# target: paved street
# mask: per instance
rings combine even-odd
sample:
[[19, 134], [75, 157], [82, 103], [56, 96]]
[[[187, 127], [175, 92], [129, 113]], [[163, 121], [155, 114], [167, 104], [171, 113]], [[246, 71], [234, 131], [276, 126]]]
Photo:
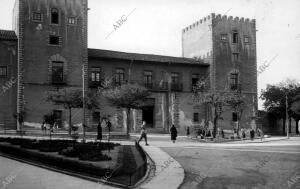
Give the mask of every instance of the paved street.
[[263, 189], [274, 188], [279, 189], [288, 188], [288, 182], [291, 188], [295, 188], [300, 187], [300, 142], [299, 138], [292, 138], [294, 139], [262, 143], [228, 144], [226, 146], [223, 144], [209, 145], [205, 146], [201, 145], [195, 146], [178, 144], [180, 147], [171, 146], [171, 144], [167, 147], [161, 148], [168, 153], [180, 163], [185, 168], [185, 178], [183, 183], [180, 188], [183, 189], [194, 189], [199, 188], [210, 189], [229, 189], [258, 188]]

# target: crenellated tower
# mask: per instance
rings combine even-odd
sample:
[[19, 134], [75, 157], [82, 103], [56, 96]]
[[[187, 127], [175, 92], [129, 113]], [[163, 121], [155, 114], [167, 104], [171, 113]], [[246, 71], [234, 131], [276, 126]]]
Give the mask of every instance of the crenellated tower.
[[[221, 90], [228, 87], [231, 90], [240, 90], [247, 98], [248, 102], [246, 102], [247, 106], [244, 111], [242, 117], [243, 124], [249, 125], [252, 117], [256, 116], [257, 104], [257, 84], [256, 39], [256, 23], [254, 19], [248, 19], [223, 15], [212, 13], [208, 16], [190, 25], [182, 30], [182, 56], [190, 58], [196, 57], [201, 59], [205, 62], [210, 64], [210, 77], [208, 80], [212, 89], [215, 90]], [[232, 125], [232, 122], [226, 123], [227, 119], [234, 121], [235, 117], [234, 112], [227, 111], [224, 115], [224, 121], [221, 121], [221, 126], [228, 127], [228, 125]]]

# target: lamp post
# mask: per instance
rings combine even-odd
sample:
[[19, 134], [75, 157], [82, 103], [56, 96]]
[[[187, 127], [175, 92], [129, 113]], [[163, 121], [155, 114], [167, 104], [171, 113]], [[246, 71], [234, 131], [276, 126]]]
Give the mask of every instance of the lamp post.
[[287, 130], [286, 128], [287, 133], [287, 137], [289, 140], [289, 132], [288, 117], [288, 97], [286, 92], [285, 97], [286, 111], [286, 126]]
[[83, 104], [83, 124], [82, 122], [83, 130], [83, 142], [85, 142], [85, 126], [86, 128], [85, 123], [85, 67], [83, 63], [82, 70], [82, 82], [83, 90], [82, 88], [83, 92], [83, 102], [82, 100]]

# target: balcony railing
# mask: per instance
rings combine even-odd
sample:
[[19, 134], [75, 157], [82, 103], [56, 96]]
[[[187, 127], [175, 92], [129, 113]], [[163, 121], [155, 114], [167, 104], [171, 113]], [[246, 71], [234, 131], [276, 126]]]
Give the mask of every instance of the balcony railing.
[[142, 81], [131, 80], [130, 83], [134, 84], [138, 84], [145, 87], [146, 88], [151, 91], [167, 91], [168, 89], [168, 84], [167, 82], [159, 81], [161, 82], [154, 81], [151, 83], [145, 83]]
[[52, 77], [52, 84], [55, 85], [65, 85], [66, 83], [65, 79], [60, 77], [56, 77], [54, 74]]
[[89, 87], [92, 88], [97, 88], [101, 86], [101, 81], [89, 81]]
[[[143, 81], [137, 80], [130, 80], [129, 84], [137, 84], [143, 86], [149, 90], [151, 91], [155, 91], [160, 92], [158, 91], [164, 92], [168, 91], [168, 82], [162, 81], [154, 81], [150, 83], [144, 83]], [[183, 91], [183, 84], [181, 83], [171, 83], [170, 87], [171, 91]], [[100, 86], [101, 86], [102, 82], [97, 82], [89, 80], [89, 87], [92, 88], [96, 88]], [[127, 79], [120, 82], [119, 82], [115, 80], [112, 81], [112, 86], [118, 86], [123, 85], [128, 83]]]

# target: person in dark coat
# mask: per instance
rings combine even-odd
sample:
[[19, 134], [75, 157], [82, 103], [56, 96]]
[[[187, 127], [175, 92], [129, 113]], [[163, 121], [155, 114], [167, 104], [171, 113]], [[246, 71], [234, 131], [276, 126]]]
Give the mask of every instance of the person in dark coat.
[[110, 137], [111, 127], [112, 125], [109, 119], [106, 121], [106, 125], [108, 129], [108, 143], [110, 141]]
[[97, 140], [100, 140], [101, 143], [102, 137], [102, 130], [101, 123], [100, 120], [97, 126]]
[[177, 136], [177, 130], [175, 126], [173, 124], [172, 127], [170, 129], [171, 136], [171, 140], [172, 140], [174, 144]]

